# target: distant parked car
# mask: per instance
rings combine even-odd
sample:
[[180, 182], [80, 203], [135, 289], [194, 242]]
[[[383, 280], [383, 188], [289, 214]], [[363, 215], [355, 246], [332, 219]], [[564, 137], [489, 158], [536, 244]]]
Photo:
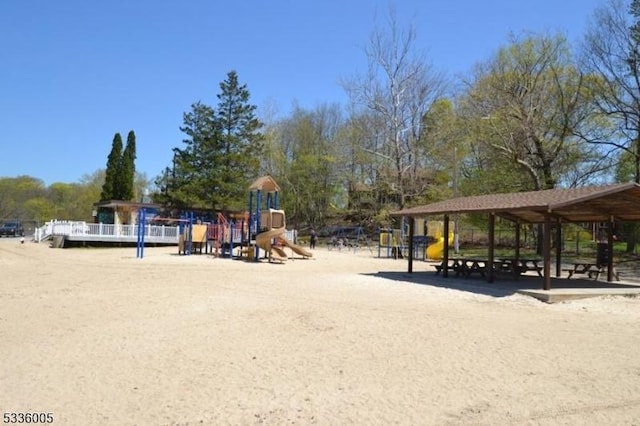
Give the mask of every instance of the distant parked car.
[[24, 232], [23, 227], [20, 221], [8, 221], [0, 225], [0, 236], [7, 236], [14, 237], [23, 236]]

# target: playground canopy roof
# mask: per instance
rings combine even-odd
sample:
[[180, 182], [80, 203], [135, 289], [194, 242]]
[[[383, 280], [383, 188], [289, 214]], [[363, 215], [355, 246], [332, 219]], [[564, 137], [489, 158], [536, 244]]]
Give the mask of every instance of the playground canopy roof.
[[268, 176], [263, 176], [257, 179], [253, 182], [249, 188], [250, 191], [254, 191], [275, 192], [280, 192], [280, 187], [272, 177], [267, 175]]
[[392, 216], [420, 217], [432, 215], [444, 215], [466, 213], [492, 213], [509, 220], [533, 223], [543, 223], [547, 214], [569, 222], [596, 222], [613, 220], [628, 221], [640, 221], [640, 185], [633, 183], [620, 184], [563, 189], [555, 189], [525, 192], [482, 195], [456, 198], [392, 212]]

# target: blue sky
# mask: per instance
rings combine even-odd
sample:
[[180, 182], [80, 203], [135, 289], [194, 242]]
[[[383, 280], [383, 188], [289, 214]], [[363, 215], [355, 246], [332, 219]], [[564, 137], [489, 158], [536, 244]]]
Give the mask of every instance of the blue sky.
[[105, 167], [114, 134], [119, 131], [125, 141], [128, 131], [135, 130], [137, 141], [137, 169], [153, 179], [171, 162], [172, 148], [182, 146], [183, 134], [179, 131], [183, 116], [197, 100], [215, 107], [220, 84], [230, 70], [237, 70], [240, 82], [247, 85], [259, 115], [274, 110], [286, 116], [294, 102], [308, 109], [323, 103], [347, 103], [339, 80], [365, 70], [366, 59], [363, 49], [376, 22], [388, 17], [389, 4], [394, 4], [401, 27], [413, 22], [417, 32], [417, 44], [434, 67], [452, 77], [467, 74], [477, 62], [487, 60], [506, 41], [509, 33], [562, 31], [572, 42], [580, 39], [595, 8], [603, 3], [599, 0], [395, 0], [232, 0], [113, 0], [96, 2], [84, 0], [1, 0], [0, 5], [0, 178], [27, 175], [42, 179], [47, 186], [56, 182], [78, 182], [81, 177]]

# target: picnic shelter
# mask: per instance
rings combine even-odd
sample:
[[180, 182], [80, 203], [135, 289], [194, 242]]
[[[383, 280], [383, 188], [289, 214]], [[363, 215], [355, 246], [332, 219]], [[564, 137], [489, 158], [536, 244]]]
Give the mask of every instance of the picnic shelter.
[[[488, 265], [493, 265], [495, 260], [495, 217], [500, 217], [515, 223], [515, 260], [519, 258], [520, 236], [520, 224], [543, 224], [542, 265], [543, 290], [551, 290], [552, 241], [551, 236], [555, 227], [556, 241], [561, 241], [562, 223], [575, 223], [600, 222], [606, 224], [608, 253], [613, 253], [614, 232], [614, 222], [631, 222], [640, 221], [640, 185], [633, 183], [619, 184], [510, 193], [505, 193], [460, 197], [392, 212], [392, 216], [408, 218], [409, 224], [409, 239], [408, 272], [413, 273], [413, 241], [415, 225], [415, 219], [431, 216], [444, 216], [444, 236], [449, 235], [449, 219], [451, 215], [475, 213], [488, 215]], [[556, 277], [561, 277], [561, 249], [556, 249], [555, 254], [555, 269]], [[613, 256], [608, 256], [606, 261], [607, 281], [613, 281]], [[495, 272], [493, 267], [488, 267], [485, 275], [489, 282], [494, 282]], [[449, 258], [449, 245], [444, 243], [443, 265], [447, 265]], [[445, 267], [442, 272], [446, 278], [448, 271]]]

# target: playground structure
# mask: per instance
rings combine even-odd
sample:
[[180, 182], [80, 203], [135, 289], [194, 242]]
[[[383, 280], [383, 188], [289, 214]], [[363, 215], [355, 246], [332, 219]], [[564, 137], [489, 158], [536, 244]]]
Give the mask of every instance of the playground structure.
[[201, 253], [204, 248], [206, 251], [207, 239], [207, 225], [190, 223], [186, 226], [182, 226], [179, 234], [178, 249], [178, 254], [191, 254], [197, 252]]
[[[270, 262], [283, 262], [296, 255], [306, 259], [314, 256], [311, 252], [295, 243], [295, 231], [286, 231], [286, 216], [284, 210], [279, 209], [279, 186], [271, 176], [263, 176], [254, 181], [249, 189], [249, 211], [226, 215], [219, 213], [214, 219], [207, 222], [201, 217], [196, 218], [192, 212], [181, 215], [179, 219], [173, 218], [161, 218], [154, 216], [153, 221], [178, 222], [178, 254], [189, 255], [196, 253], [210, 253], [216, 257], [239, 258], [256, 261], [261, 258], [261, 250]], [[377, 257], [382, 257], [383, 248], [388, 257], [402, 258], [405, 254], [405, 236], [402, 230], [381, 230]], [[363, 228], [358, 227], [340, 227], [338, 232], [333, 235], [336, 241], [333, 247], [355, 250], [364, 245], [373, 253]], [[143, 257], [145, 232], [138, 232], [137, 257]], [[141, 209], [138, 218], [138, 224], [147, 224], [151, 222], [145, 218], [145, 210]], [[292, 251], [290, 257], [284, 249]]]
[[364, 246], [368, 248], [372, 255], [373, 251], [370, 246], [368, 237], [363, 227], [361, 226], [339, 226], [331, 234], [330, 238], [327, 243], [328, 250], [336, 249], [340, 250], [344, 249], [356, 251], [359, 248]]
[[234, 258], [234, 249], [237, 247], [242, 247], [248, 244], [248, 214], [245, 213], [241, 219], [231, 219], [219, 212], [216, 220], [207, 225], [207, 236], [206, 236], [208, 247], [207, 252], [211, 252], [215, 257], [223, 257]]
[[378, 257], [385, 257], [390, 258], [392, 257], [396, 259], [404, 257], [405, 244], [404, 242], [405, 236], [402, 229], [380, 229], [379, 232]]
[[[441, 260], [443, 256], [445, 240], [443, 233], [444, 224], [440, 221], [423, 221], [415, 223], [415, 228], [413, 240], [413, 255], [414, 259], [428, 260]], [[404, 226], [399, 229], [380, 229], [379, 234], [378, 257], [383, 257], [399, 259], [404, 257], [407, 253], [407, 245], [406, 241], [408, 236]], [[446, 243], [451, 246], [454, 240], [454, 235], [450, 232]]]
[[[246, 241], [247, 228], [246, 215], [242, 221], [229, 220], [219, 212], [216, 220], [209, 222], [203, 222], [201, 218], [196, 219], [192, 211], [179, 217], [181, 218], [165, 218], [153, 217], [152, 222], [164, 221], [178, 224], [177, 228], [178, 254], [187, 255], [198, 253], [210, 253], [217, 257], [233, 257], [233, 249]], [[137, 258], [144, 258], [144, 251], [146, 230], [150, 222], [147, 218], [145, 209], [139, 209], [136, 228], [137, 236]]]
[[195, 219], [193, 213], [189, 213], [180, 219], [178, 249], [178, 254], [188, 255], [198, 253], [210, 253], [217, 257], [233, 257], [233, 248], [241, 244], [245, 240], [243, 230], [247, 228], [245, 221], [228, 220], [222, 213], [218, 213], [216, 220], [209, 222], [203, 222], [202, 219]]
[[269, 176], [259, 177], [250, 187], [249, 206], [249, 228], [248, 233], [250, 237], [249, 244], [245, 250], [250, 258], [257, 261], [260, 257], [260, 250], [264, 251], [269, 262], [276, 261], [281, 263], [287, 260], [288, 256], [283, 248], [286, 247], [303, 258], [311, 258], [313, 254], [286, 238], [286, 220], [284, 211], [278, 209], [280, 188], [273, 178]]
[[[269, 175], [256, 180], [250, 187], [249, 211], [232, 219], [218, 212], [216, 219], [210, 222], [203, 222], [201, 218], [195, 219], [193, 212], [183, 215], [179, 219], [154, 217], [153, 221], [164, 220], [178, 223], [178, 254], [190, 255], [196, 253], [210, 253], [217, 257], [240, 258], [246, 256], [248, 260], [258, 261], [262, 249], [269, 260], [283, 262], [289, 258], [284, 249], [285, 247], [304, 258], [312, 257], [312, 253], [295, 244], [295, 231], [287, 231], [284, 211], [278, 209], [278, 196], [279, 186]], [[145, 233], [143, 226], [138, 226], [137, 247], [137, 257], [144, 258]], [[138, 224], [148, 224], [144, 209], [140, 209], [138, 217]], [[287, 238], [288, 233], [292, 239]]]
[[[178, 236], [179, 250], [181, 249], [190, 254], [192, 249], [192, 233], [193, 215], [190, 217], [183, 217], [179, 219], [169, 218], [163, 218], [153, 217], [152, 222], [164, 221], [178, 222]], [[144, 258], [144, 253], [145, 241], [147, 233], [151, 233], [150, 220], [147, 216], [147, 212], [146, 208], [138, 209], [137, 216], [137, 223], [135, 227], [136, 233], [136, 257], [141, 259]], [[187, 235], [187, 239], [183, 241], [183, 235]]]
[[258, 248], [264, 250], [267, 255], [270, 262], [275, 261], [282, 262], [287, 260], [288, 256], [279, 243], [280, 239], [287, 239], [283, 237], [286, 228], [285, 215], [283, 210], [269, 209], [260, 213], [260, 222], [262, 231], [256, 235], [255, 243]]

